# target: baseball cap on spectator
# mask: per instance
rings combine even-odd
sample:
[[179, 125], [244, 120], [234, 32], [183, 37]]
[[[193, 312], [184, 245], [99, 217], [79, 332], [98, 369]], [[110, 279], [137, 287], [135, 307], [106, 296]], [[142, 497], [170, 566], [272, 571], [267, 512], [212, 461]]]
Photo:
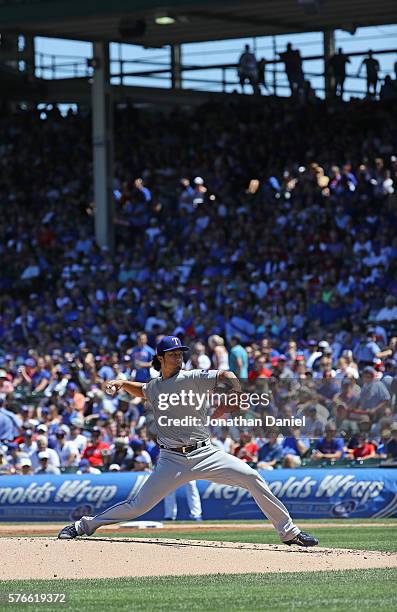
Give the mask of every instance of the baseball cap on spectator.
[[6, 370], [2, 369], [0, 369], [0, 378], [7, 378], [7, 374]]
[[161, 355], [168, 351], [176, 350], [189, 351], [189, 347], [182, 345], [181, 340], [176, 336], [164, 336], [157, 345], [156, 349], [157, 355]]
[[397, 431], [397, 423], [392, 423], [390, 427], [390, 431], [392, 432]]
[[74, 390], [74, 391], [78, 389], [78, 388], [77, 384], [73, 382], [69, 382], [67, 385], [67, 390]]
[[24, 436], [27, 437], [32, 437], [33, 435], [33, 431], [31, 429], [27, 429], [26, 431], [25, 429]]
[[362, 373], [364, 374], [368, 374], [372, 376], [373, 378], [376, 374], [376, 370], [371, 366], [367, 366], [363, 369]]
[[81, 459], [79, 463], [79, 466], [80, 468], [89, 466], [90, 464], [89, 460], [87, 459]]
[[50, 456], [48, 452], [49, 451], [40, 451], [38, 454], [39, 461], [40, 460], [46, 459], [48, 460]]
[[25, 362], [25, 365], [29, 367], [34, 367], [36, 366], [36, 362], [35, 359], [31, 358], [27, 358]]
[[111, 464], [109, 467], [109, 471], [120, 471], [121, 469], [120, 465], [116, 464]]
[[128, 442], [125, 438], [121, 437], [118, 437], [114, 439], [114, 444], [117, 446], [128, 446]]
[[198, 176], [194, 178], [193, 183], [196, 185], [204, 185], [204, 179], [202, 177]]
[[102, 431], [100, 427], [96, 427], [96, 426], [92, 428], [91, 434], [94, 436], [101, 435]]
[[322, 349], [329, 349], [330, 347], [329, 343], [327, 341], [323, 340], [318, 343], [318, 347]]
[[45, 407], [41, 408], [41, 414], [44, 415], [48, 415], [49, 413], [49, 409], [48, 407]]
[[38, 432], [42, 432], [47, 433], [48, 431], [48, 429], [46, 425], [44, 424], [38, 424], [36, 427], [36, 431]]
[[308, 341], [308, 346], [317, 346], [317, 344], [316, 340], [311, 339], [311, 340]]
[[27, 457], [20, 459], [20, 466], [23, 467], [31, 467], [32, 465], [32, 464], [31, 460]]

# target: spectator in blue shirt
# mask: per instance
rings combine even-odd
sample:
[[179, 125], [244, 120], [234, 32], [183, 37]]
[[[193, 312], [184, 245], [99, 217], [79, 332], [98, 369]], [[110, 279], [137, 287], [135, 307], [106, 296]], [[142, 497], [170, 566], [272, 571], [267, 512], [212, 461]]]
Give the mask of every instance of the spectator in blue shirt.
[[98, 376], [102, 379], [106, 381], [111, 379], [114, 378], [115, 374], [113, 369], [109, 363], [108, 357], [106, 356], [105, 356], [101, 358], [101, 362], [102, 364], [98, 371]]
[[373, 365], [375, 358], [381, 357], [381, 350], [379, 346], [376, 341], [376, 334], [374, 330], [369, 330], [366, 335], [366, 339], [359, 344], [354, 351], [354, 356], [360, 367], [369, 366]]
[[229, 365], [230, 369], [237, 377], [241, 379], [248, 378], [248, 358], [246, 349], [241, 345], [240, 336], [232, 336], [230, 343], [232, 347], [229, 356]]
[[51, 378], [51, 373], [46, 369], [44, 359], [40, 357], [37, 362], [37, 369], [31, 377], [32, 381], [32, 390], [37, 393], [42, 393], [48, 385]]
[[258, 460], [257, 467], [261, 469], [273, 469], [276, 465], [281, 463], [284, 454], [282, 445], [278, 439], [279, 433], [279, 429], [274, 429], [268, 434], [269, 436], [268, 442], [267, 442], [259, 449], [258, 454]]
[[379, 418], [383, 415], [385, 408], [390, 405], [391, 396], [389, 391], [385, 384], [382, 381], [375, 378], [376, 372], [374, 368], [368, 366], [363, 369], [362, 374], [363, 385], [361, 389], [359, 406], [361, 410], [366, 410], [368, 414], [373, 418]]
[[332, 422], [328, 422], [325, 427], [325, 436], [319, 439], [313, 452], [312, 459], [316, 460], [320, 460], [324, 459], [336, 461], [342, 458], [344, 454], [344, 442], [342, 438], [335, 438], [337, 430], [335, 424]]
[[12, 412], [8, 410], [4, 407], [0, 405], [0, 440], [12, 440], [18, 436], [20, 428], [20, 421], [18, 417]]
[[131, 357], [133, 361], [133, 366], [136, 370], [135, 381], [140, 382], [146, 382], [150, 380], [150, 368], [155, 352], [147, 343], [148, 340], [145, 332], [139, 332], [137, 336], [137, 346], [134, 347], [131, 352]]
[[301, 458], [306, 455], [310, 447], [310, 439], [301, 435], [301, 427], [291, 427], [290, 435], [285, 437], [282, 443], [284, 456], [283, 467], [293, 468], [301, 466]]

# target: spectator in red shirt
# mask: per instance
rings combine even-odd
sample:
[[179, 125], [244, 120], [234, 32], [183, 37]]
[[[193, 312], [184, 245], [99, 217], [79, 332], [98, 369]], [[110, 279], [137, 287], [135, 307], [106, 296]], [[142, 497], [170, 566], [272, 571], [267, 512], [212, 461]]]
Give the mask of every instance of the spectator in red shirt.
[[272, 371], [266, 367], [266, 358], [261, 355], [255, 358], [254, 364], [254, 368], [250, 371], [248, 376], [249, 380], [255, 380], [258, 378], [270, 378], [272, 375]]
[[241, 431], [240, 436], [240, 440], [239, 444], [234, 451], [234, 455], [238, 457], [245, 462], [250, 463], [256, 463], [259, 448], [257, 444], [253, 441], [253, 437], [251, 433], [246, 431]]
[[376, 456], [376, 450], [375, 445], [368, 441], [368, 434], [363, 432], [358, 435], [357, 439], [358, 443], [356, 448], [350, 450], [349, 452], [352, 459], [367, 459], [372, 458]]
[[101, 441], [102, 434], [100, 428], [94, 427], [92, 431], [91, 440], [88, 444], [82, 455], [82, 459], [88, 459], [91, 466], [96, 467], [104, 467], [104, 457], [110, 450], [110, 446], [108, 443]]

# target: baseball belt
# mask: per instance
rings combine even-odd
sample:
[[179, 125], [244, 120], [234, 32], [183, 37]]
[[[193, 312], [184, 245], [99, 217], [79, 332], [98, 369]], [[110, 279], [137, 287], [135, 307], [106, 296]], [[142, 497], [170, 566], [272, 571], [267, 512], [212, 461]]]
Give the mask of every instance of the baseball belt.
[[179, 447], [171, 447], [173, 448], [160, 444], [159, 443], [160, 448], [174, 452], [182, 453], [183, 454], [191, 452], [195, 450], [204, 446], [208, 445], [210, 441], [207, 439], [208, 440], [200, 441], [192, 445], [190, 445]]

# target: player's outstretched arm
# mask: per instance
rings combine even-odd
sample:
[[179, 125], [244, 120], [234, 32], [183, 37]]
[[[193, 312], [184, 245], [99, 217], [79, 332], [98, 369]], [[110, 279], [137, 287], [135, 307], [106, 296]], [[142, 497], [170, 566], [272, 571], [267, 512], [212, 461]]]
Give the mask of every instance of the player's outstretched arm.
[[105, 392], [110, 395], [114, 396], [121, 391], [125, 391], [130, 394], [136, 397], [145, 398], [142, 388], [144, 383], [128, 381], [116, 379], [114, 380], [110, 380], [105, 383], [104, 388]]

